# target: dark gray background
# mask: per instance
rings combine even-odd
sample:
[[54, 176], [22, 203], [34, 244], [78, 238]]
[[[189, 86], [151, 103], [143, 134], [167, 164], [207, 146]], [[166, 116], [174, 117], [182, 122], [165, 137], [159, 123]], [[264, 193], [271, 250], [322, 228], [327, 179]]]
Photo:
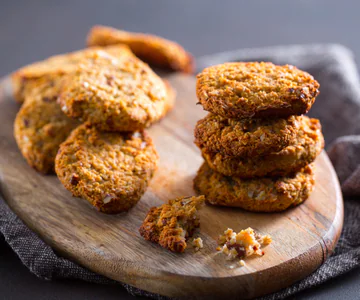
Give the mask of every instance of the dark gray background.
[[[89, 28], [95, 24], [104, 24], [133, 31], [150, 32], [175, 40], [181, 44], [196, 56], [240, 48], [283, 44], [333, 42], [344, 44], [353, 50], [356, 59], [360, 59], [359, 19], [360, 1], [313, 1], [309, 0], [297, 1], [238, 1], [234, 0], [210, 1], [191, 0], [187, 1], [98, 1], [90, 0], [42, 1], [38, 0], [6, 1], [0, 0], [0, 76], [4, 76], [18, 67], [54, 54], [78, 49], [84, 46], [84, 38]], [[105, 286], [75, 281], [58, 281], [48, 282], [38, 279], [23, 266], [16, 256], [0, 236], [0, 299], [132, 299], [121, 286]], [[299, 294], [296, 299], [360, 299], [360, 270], [356, 270], [348, 274], [319, 287]]]

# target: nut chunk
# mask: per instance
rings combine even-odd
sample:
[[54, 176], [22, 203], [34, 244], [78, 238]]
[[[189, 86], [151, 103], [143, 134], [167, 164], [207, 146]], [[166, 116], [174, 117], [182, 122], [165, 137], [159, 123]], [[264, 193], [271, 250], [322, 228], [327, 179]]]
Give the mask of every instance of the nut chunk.
[[170, 200], [168, 204], [164, 204], [159, 207], [155, 207], [151, 208], [139, 230], [140, 234], [147, 240], [160, 244], [161, 246], [174, 252], [183, 252], [187, 246], [186, 240], [193, 235], [196, 228], [200, 227], [200, 222], [197, 210], [201, 207], [205, 200], [204, 196], [197, 197], [193, 196], [191, 197], [182, 197]]
[[[229, 260], [232, 260], [236, 258], [242, 259], [252, 255], [256, 255], [260, 256], [264, 255], [264, 251], [261, 248], [262, 246], [270, 244], [272, 242], [272, 238], [268, 235], [263, 236], [256, 232], [252, 228], [248, 228], [243, 230], [236, 234], [232, 229], [228, 228], [224, 233], [224, 235], [219, 236], [218, 244], [222, 246], [216, 249], [227, 255]], [[244, 265], [242, 262], [240, 265]]]

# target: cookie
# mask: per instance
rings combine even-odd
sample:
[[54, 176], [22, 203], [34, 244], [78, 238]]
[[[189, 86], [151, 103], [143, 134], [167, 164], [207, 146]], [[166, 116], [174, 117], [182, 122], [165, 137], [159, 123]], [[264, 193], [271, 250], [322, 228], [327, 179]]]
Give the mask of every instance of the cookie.
[[122, 57], [116, 58], [102, 51], [98, 51], [80, 63], [76, 72], [70, 76], [63, 89], [59, 99], [63, 112], [71, 117], [91, 123], [101, 130], [110, 131], [130, 131], [141, 130], [149, 126], [153, 123], [161, 119], [168, 111], [168, 91], [163, 81], [144, 63], [135, 57]]
[[31, 91], [37, 84], [35, 81], [43, 76], [53, 76], [57, 77], [72, 73], [76, 70], [77, 64], [88, 55], [99, 50], [103, 50], [111, 55], [118, 57], [126, 55], [127, 56], [133, 56], [131, 51], [126, 45], [114, 45], [116, 46], [102, 47], [93, 47], [69, 53], [53, 56], [45, 60], [33, 63], [18, 70], [11, 75], [13, 92], [14, 99], [23, 104], [27, 93]]
[[246, 157], [230, 157], [219, 153], [210, 152], [202, 148], [202, 155], [212, 169], [227, 176], [235, 176], [243, 178], [248, 178], [270, 176], [285, 176], [300, 170], [304, 166], [314, 161], [321, 152], [324, 146], [324, 139], [321, 130], [320, 122], [316, 119], [311, 119], [303, 115], [302, 121], [299, 125], [297, 136], [293, 143], [282, 150], [281, 151], [262, 156]]
[[292, 115], [299, 115], [308, 112], [319, 93], [319, 83], [309, 74], [290, 65], [280, 66], [275, 65], [269, 62], [239, 62], [235, 63], [227, 63], [206, 68], [197, 77], [196, 92], [198, 98], [204, 109], [227, 118], [246, 118], [265, 117], [269, 116], [286, 117]]
[[183, 47], [174, 42], [154, 35], [130, 32], [119, 30], [109, 27], [101, 26], [97, 25], [92, 28], [89, 33], [87, 39], [87, 44], [90, 46], [104, 46], [116, 44], [126, 44], [133, 52], [138, 57], [145, 62], [153, 66], [169, 70], [185, 72], [186, 73], [194, 73], [194, 60], [191, 54], [185, 51]]
[[200, 226], [200, 222], [197, 210], [201, 207], [205, 200], [204, 196], [197, 197], [193, 196], [191, 197], [181, 197], [174, 200], [170, 200], [168, 204], [164, 204], [159, 207], [152, 207], [148, 213], [139, 231], [142, 237], [147, 240], [154, 242], [167, 249], [174, 252], [183, 252], [187, 246], [186, 240], [193, 235], [195, 229]]
[[237, 177], [228, 177], [214, 171], [204, 162], [194, 179], [194, 188], [200, 194], [205, 195], [207, 202], [214, 205], [237, 207], [250, 211], [257, 212], [275, 212], [282, 211], [290, 207], [298, 205], [307, 199], [314, 188], [314, 174], [312, 165], [308, 165], [298, 172], [290, 176], [282, 177], [268, 177], [244, 180]]
[[32, 84], [33, 88], [32, 93], [27, 95], [26, 102], [20, 109], [16, 117], [14, 124], [14, 135], [19, 148], [22, 154], [30, 166], [42, 173], [46, 174], [54, 171], [55, 158], [60, 145], [64, 141], [74, 128], [78, 126], [78, 122], [69, 118], [62, 112], [60, 107], [56, 100], [63, 81], [61, 77], [46, 76], [36, 80]]
[[233, 156], [249, 157], [262, 155], [280, 151], [294, 140], [302, 118], [301, 116], [291, 116], [287, 118], [246, 119], [229, 119], [216, 115], [210, 113], [204, 118], [198, 121], [195, 128], [195, 142], [201, 149], [205, 148], [209, 152], [219, 152], [224, 155]]
[[136, 204], [144, 193], [157, 167], [158, 161], [158, 155], [151, 138], [144, 132], [115, 133], [107, 132], [101, 132], [89, 124], [85, 123], [76, 128], [61, 146], [55, 160], [55, 170], [61, 182], [74, 196], [86, 199], [101, 212], [112, 214], [127, 211]]

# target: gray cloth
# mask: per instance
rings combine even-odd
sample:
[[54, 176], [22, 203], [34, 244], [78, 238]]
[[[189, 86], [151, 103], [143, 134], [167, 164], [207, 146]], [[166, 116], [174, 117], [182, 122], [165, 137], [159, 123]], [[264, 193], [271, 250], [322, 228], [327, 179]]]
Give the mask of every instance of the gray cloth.
[[[329, 145], [327, 151], [337, 171], [345, 198], [345, 219], [344, 228], [334, 254], [315, 272], [303, 280], [281, 291], [263, 298], [264, 299], [282, 299], [303, 290], [320, 284], [330, 279], [352, 270], [360, 265], [360, 138], [360, 87], [357, 69], [350, 51], [340, 45], [311, 45], [307, 46], [285, 46], [256, 49], [247, 49], [203, 57], [198, 59], [198, 68], [199, 72], [204, 67], [229, 61], [271, 61], [277, 64], [292, 64], [311, 73], [321, 84], [321, 93], [309, 114], [321, 120], [326, 141]], [[12, 212], [0, 196], [0, 231], [8, 243], [31, 272], [44, 279], [69, 278], [81, 279], [92, 282], [114, 284], [118, 283], [83, 268], [70, 261], [59, 256], [23, 224], [21, 220]], [[163, 299], [158, 295], [154, 295], [123, 284], [126, 289], [132, 294], [146, 296], [158, 299]]]

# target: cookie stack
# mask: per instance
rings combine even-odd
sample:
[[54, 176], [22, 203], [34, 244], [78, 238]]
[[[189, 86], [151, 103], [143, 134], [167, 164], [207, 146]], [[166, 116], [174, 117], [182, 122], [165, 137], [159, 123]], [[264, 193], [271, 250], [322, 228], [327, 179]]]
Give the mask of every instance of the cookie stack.
[[205, 195], [209, 203], [217, 205], [240, 207], [246, 210], [264, 212], [281, 211], [301, 203], [306, 200], [314, 187], [314, 175], [312, 163], [324, 148], [324, 141], [319, 121], [302, 115], [308, 112], [319, 93], [319, 84], [311, 75], [292, 66], [277, 66], [271, 63], [241, 62], [223, 64], [204, 69], [197, 77], [196, 93], [200, 103], [204, 109], [210, 112], [207, 116], [198, 122], [195, 128], [195, 142], [200, 149], [205, 160], [194, 180], [194, 188], [201, 194]]

